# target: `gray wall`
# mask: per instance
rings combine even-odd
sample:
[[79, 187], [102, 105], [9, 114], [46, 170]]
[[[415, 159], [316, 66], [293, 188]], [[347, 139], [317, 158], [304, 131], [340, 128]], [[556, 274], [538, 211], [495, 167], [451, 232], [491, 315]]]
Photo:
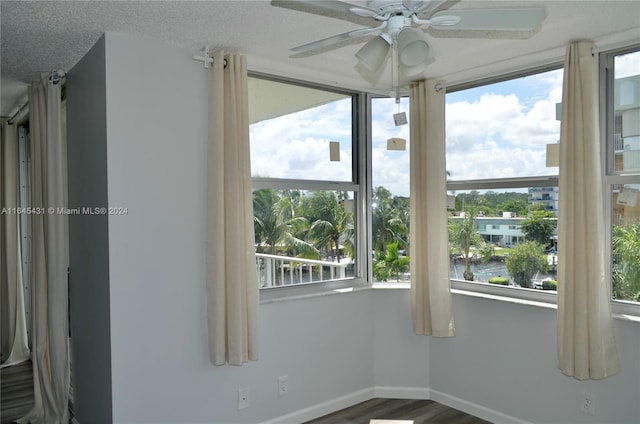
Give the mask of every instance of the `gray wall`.
[[[74, 376], [73, 383], [77, 420], [84, 423], [111, 422], [111, 365], [108, 219], [106, 215], [69, 215], [70, 284], [72, 347]], [[70, 208], [85, 207], [91, 208], [107, 206], [107, 147], [106, 114], [105, 41], [102, 37], [92, 49], [67, 75], [68, 186]]]
[[[206, 73], [201, 63], [190, 60], [192, 52], [158, 42], [106, 34], [106, 132], [109, 206], [128, 208], [128, 215], [108, 217], [109, 248], [111, 372], [114, 422], [295, 422], [374, 395], [436, 398], [496, 421], [575, 422], [639, 422], [640, 374], [640, 324], [616, 322], [624, 374], [602, 381], [581, 383], [562, 375], [555, 364], [555, 310], [454, 295], [458, 336], [452, 339], [437, 339], [412, 335], [408, 290], [370, 290], [261, 304], [260, 309], [260, 360], [241, 367], [214, 367], [208, 360], [206, 331], [205, 276], [205, 217]], [[590, 417], [577, 411], [582, 390], [596, 396], [596, 417]], [[276, 378], [286, 373], [290, 380], [290, 395], [278, 398]], [[242, 387], [250, 390], [250, 408], [237, 411], [237, 391]]]

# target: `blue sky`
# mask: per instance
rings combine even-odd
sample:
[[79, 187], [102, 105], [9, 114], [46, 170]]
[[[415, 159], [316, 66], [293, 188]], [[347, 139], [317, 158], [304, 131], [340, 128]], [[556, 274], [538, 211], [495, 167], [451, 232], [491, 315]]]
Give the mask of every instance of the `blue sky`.
[[[560, 123], [556, 118], [556, 104], [561, 102], [562, 82], [562, 69], [531, 76], [447, 94], [446, 108], [447, 167], [453, 180], [532, 176], [557, 174], [558, 167], [546, 168], [546, 144], [559, 142]], [[346, 99], [301, 112], [261, 122], [251, 126], [252, 172], [254, 176], [281, 178], [351, 181], [351, 101]], [[409, 195], [409, 125], [395, 126], [392, 115], [402, 110], [409, 116], [408, 99], [403, 99], [399, 107], [392, 98], [374, 99], [372, 107], [372, 138], [373, 186], [386, 186], [394, 195]], [[640, 74], [640, 53], [619, 59], [616, 65], [616, 77]], [[392, 137], [408, 139], [407, 151], [386, 151], [386, 140]], [[329, 162], [329, 141], [339, 141], [341, 150], [340, 162]]]

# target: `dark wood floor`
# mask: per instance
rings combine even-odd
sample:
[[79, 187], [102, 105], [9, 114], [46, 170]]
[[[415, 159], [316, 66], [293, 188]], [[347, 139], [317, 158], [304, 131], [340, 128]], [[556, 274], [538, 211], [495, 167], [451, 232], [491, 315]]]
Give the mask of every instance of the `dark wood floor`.
[[0, 371], [0, 403], [1, 407], [0, 412], [0, 423], [5, 424], [10, 423], [26, 414], [32, 407], [34, 402], [33, 393], [33, 384], [32, 365], [31, 361], [26, 361], [21, 364], [11, 366], [4, 368]]
[[[308, 422], [305, 424], [369, 424], [371, 420], [406, 420], [410, 423], [401, 421], [397, 424], [422, 424], [428, 423], [465, 424], [489, 424], [489, 422], [430, 400], [413, 400], [375, 398]], [[391, 421], [383, 424], [395, 424]]]

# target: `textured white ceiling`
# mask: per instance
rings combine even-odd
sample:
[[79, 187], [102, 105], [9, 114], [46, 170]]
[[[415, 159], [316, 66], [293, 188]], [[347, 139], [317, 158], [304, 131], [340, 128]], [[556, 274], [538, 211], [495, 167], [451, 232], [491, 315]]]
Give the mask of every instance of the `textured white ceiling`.
[[[380, 93], [389, 94], [391, 75], [384, 75], [374, 87], [355, 70], [356, 61], [353, 55], [360, 45], [356, 44], [304, 59], [290, 59], [288, 48], [358, 28], [355, 24], [330, 18], [274, 7], [267, 1], [5, 1], [0, 3], [1, 25], [1, 64], [2, 116], [8, 115], [26, 94], [26, 85], [41, 73], [56, 68], [70, 70], [105, 31], [124, 33], [137, 37], [156, 38], [195, 52], [205, 47], [232, 49], [246, 55], [251, 70]], [[480, 1], [462, 0], [452, 8], [543, 6], [548, 14], [539, 33], [526, 40], [487, 40], [440, 38], [430, 38], [436, 61], [425, 70], [424, 76], [446, 79], [451, 84], [559, 61], [563, 58], [565, 45], [572, 39], [594, 39], [600, 48], [616, 47], [640, 41], [640, 1], [517, 1]]]

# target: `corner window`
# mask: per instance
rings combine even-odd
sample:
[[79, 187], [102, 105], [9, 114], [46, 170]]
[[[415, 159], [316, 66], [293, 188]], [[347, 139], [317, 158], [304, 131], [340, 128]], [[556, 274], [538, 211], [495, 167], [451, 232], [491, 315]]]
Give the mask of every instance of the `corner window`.
[[362, 217], [358, 217], [356, 204], [362, 201], [359, 183], [359, 168], [354, 154], [357, 150], [357, 95], [251, 76], [249, 80], [250, 138], [257, 279], [261, 289], [341, 281], [346, 282], [360, 276], [359, 254]]
[[[452, 279], [477, 283], [490, 283], [515, 287], [555, 291], [558, 198], [557, 177], [557, 150], [560, 132], [560, 107], [562, 88], [562, 69], [554, 69], [471, 87], [449, 87], [446, 99], [446, 151], [448, 190], [450, 274]], [[392, 99], [372, 99], [372, 198], [373, 259], [374, 281], [405, 281], [410, 280], [408, 250], [409, 200], [409, 126], [395, 126], [392, 116], [400, 112], [409, 113], [408, 99], [403, 99], [399, 105]], [[397, 138], [406, 140], [406, 147], [398, 148]], [[394, 272], [384, 273], [390, 267]]]

